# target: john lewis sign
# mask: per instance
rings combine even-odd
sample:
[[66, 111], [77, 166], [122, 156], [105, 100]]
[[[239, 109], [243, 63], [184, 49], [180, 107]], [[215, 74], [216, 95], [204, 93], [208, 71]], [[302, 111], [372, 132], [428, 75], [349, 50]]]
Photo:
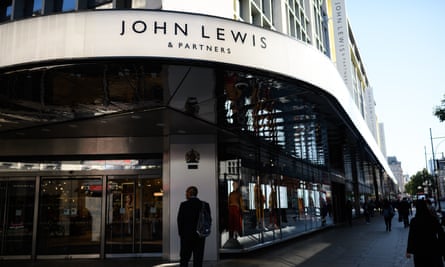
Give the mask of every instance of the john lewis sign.
[[[201, 25], [197, 27], [188, 23], [168, 22], [164, 20], [160, 21], [148, 21], [140, 19], [139, 20], [131, 21], [122, 20], [120, 35], [125, 38], [127, 36], [132, 34], [137, 35], [149, 35], [153, 37], [160, 35], [176, 37], [164, 44], [167, 48], [172, 48], [219, 53], [224, 54], [230, 54], [234, 47], [229, 45], [238, 45], [247, 46], [253, 48], [267, 49], [267, 38], [264, 36], [257, 36], [255, 32], [243, 32], [230, 28], [219, 27], [212, 25]], [[209, 44], [209, 41], [216, 41], [217, 45]]]

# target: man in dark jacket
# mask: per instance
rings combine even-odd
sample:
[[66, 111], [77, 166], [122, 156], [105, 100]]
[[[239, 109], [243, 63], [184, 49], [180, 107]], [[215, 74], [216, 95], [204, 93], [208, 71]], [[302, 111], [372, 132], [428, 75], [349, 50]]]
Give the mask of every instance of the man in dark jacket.
[[410, 203], [409, 203], [407, 198], [405, 196], [397, 206], [400, 218], [399, 221], [403, 221], [404, 225], [405, 228], [409, 226], [409, 221], [410, 207]]
[[414, 254], [414, 267], [443, 267], [442, 255], [444, 257], [444, 246], [440, 238], [444, 236], [444, 232], [437, 219], [430, 213], [424, 200], [417, 200], [416, 205], [416, 212], [415, 217], [411, 219], [406, 252], [406, 257], [411, 259], [411, 255]]
[[[181, 203], [179, 209], [177, 219], [178, 230], [180, 238], [180, 267], [187, 267], [192, 254], [193, 254], [193, 267], [202, 267], [204, 253], [205, 237], [200, 237], [197, 232], [197, 224], [199, 215], [203, 202], [197, 198], [198, 190], [195, 186], [189, 186], [186, 191], [186, 198], [187, 200]], [[210, 212], [210, 208], [206, 202], [206, 207]]]

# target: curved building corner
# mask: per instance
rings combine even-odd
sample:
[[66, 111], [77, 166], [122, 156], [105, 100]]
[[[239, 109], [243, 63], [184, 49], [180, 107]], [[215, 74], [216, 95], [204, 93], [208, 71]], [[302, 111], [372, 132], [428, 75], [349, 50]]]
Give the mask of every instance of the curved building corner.
[[[198, 186], [198, 197], [209, 202], [213, 216], [212, 234], [207, 238], [205, 260], [217, 260], [222, 253], [242, 253], [287, 240], [307, 232], [345, 222], [345, 202], [352, 199], [357, 216], [363, 201], [392, 196], [394, 184], [393, 176], [336, 67], [326, 55], [314, 47], [271, 28], [219, 17], [175, 11], [137, 9], [118, 4], [128, 1], [75, 1], [77, 8], [64, 12], [64, 4], [57, 10], [58, 1], [44, 1], [37, 15], [21, 0], [0, 7], [3, 17], [0, 32], [0, 262], [15, 259], [65, 259], [88, 258], [159, 257], [174, 261], [179, 259], [179, 240], [176, 223], [177, 210], [188, 185]], [[242, 199], [237, 213], [231, 206], [230, 192], [239, 189]], [[18, 3], [23, 3], [23, 13], [17, 11]]]

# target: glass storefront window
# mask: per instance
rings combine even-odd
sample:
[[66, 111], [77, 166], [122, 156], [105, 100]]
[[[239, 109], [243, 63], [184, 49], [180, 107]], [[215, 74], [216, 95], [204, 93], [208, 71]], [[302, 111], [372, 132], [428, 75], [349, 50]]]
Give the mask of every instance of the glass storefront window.
[[306, 160], [319, 165], [324, 165], [326, 161], [326, 154], [325, 133], [321, 131], [322, 125], [321, 115], [312, 103], [302, 96], [306, 94], [306, 89], [302, 86], [282, 80], [251, 73], [226, 71], [223, 75], [224, 83], [224, 93], [219, 100], [219, 116], [228, 128], [255, 136], [259, 139], [275, 145], [276, 148], [293, 155], [297, 158]]
[[163, 195], [161, 178], [157, 177], [143, 178], [135, 176], [113, 176], [108, 179], [107, 193], [106, 228], [106, 245], [105, 249], [107, 254], [122, 253], [132, 254], [141, 253], [160, 253], [162, 250], [162, 199]]
[[102, 198], [101, 179], [96, 177], [56, 178], [52, 177], [50, 178], [42, 178], [41, 184], [39, 210], [37, 245], [37, 254], [42, 255], [94, 254], [100, 254], [100, 244], [101, 208]]
[[301, 179], [270, 173], [262, 173], [255, 176], [256, 170], [242, 166], [243, 159], [232, 159], [220, 162], [220, 197], [220, 209], [221, 245], [222, 249], [243, 249], [256, 246], [270, 242], [278, 241], [293, 236], [333, 223], [331, 201], [329, 197], [331, 194], [329, 185], [322, 185], [318, 183], [308, 182]]
[[[21, 162], [4, 162], [0, 164], [12, 172], [4, 172], [0, 178], [0, 256], [27, 258], [34, 256], [38, 258], [83, 257], [97, 258], [105, 252], [107, 257], [113, 254], [145, 254], [160, 255], [162, 251], [162, 207], [163, 191], [160, 159], [130, 159], [128, 160], [104, 160]], [[74, 170], [64, 175], [60, 168], [45, 168], [49, 166], [81, 166], [81, 172], [76, 175]], [[20, 175], [25, 169], [29, 179]], [[106, 175], [109, 171], [120, 175]], [[36, 186], [39, 190], [36, 202]], [[44, 171], [39, 177], [38, 171]], [[154, 166], [151, 168], [143, 168], [147, 166]], [[27, 169], [21, 168], [28, 165]], [[55, 173], [60, 170], [60, 175]]]
[[[131, 63], [87, 64], [38, 68], [32, 71], [20, 71], [0, 75], [0, 94], [3, 104], [20, 102], [25, 104], [11, 104], [15, 112], [26, 112], [30, 110], [35, 111], [28, 113], [26, 120], [8, 119], [2, 122], [2, 126], [14, 128], [18, 126], [23, 127], [33, 125], [44, 124], [49, 120], [53, 122], [60, 122], [83, 118], [90, 118], [143, 108], [153, 108], [162, 106], [164, 99], [164, 89], [162, 67], [157, 64], [129, 62]], [[16, 125], [19, 120], [21, 125]], [[29, 123], [32, 116], [32, 123]]]
[[[45, 257], [83, 255], [99, 256], [102, 238], [101, 234], [102, 224], [102, 219], [105, 213], [105, 254], [125, 254], [162, 253], [162, 201], [163, 197], [162, 180], [158, 175], [147, 177], [143, 175], [108, 176], [105, 191], [102, 183], [106, 176], [56, 177], [42, 177], [40, 181], [40, 187], [37, 224], [34, 226], [35, 189], [36, 179], [10, 178], [0, 179], [0, 255], [28, 257], [33, 254], [32, 245], [36, 241], [36, 255]], [[106, 210], [102, 211], [102, 201], [106, 201]], [[33, 238], [33, 228], [37, 227], [37, 236]]]
[[30, 255], [32, 247], [33, 217], [34, 219], [34, 205], [35, 185], [34, 181], [20, 180], [0, 180], [0, 255]]

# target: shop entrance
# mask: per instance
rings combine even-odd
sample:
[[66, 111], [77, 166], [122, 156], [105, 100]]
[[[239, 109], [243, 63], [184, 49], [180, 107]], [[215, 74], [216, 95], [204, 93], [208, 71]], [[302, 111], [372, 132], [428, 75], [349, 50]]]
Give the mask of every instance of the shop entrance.
[[64, 172], [38, 175], [29, 173], [23, 176], [3, 174], [0, 178], [0, 259], [16, 258], [29, 259], [83, 258], [146, 257], [159, 256], [162, 252], [162, 203], [163, 195], [161, 170], [140, 171], [78, 172]]
[[[60, 178], [50, 177], [42, 179], [40, 189], [37, 243], [37, 256], [51, 255], [55, 256], [60, 255], [72, 257], [98, 257], [102, 254], [101, 249], [101, 243], [103, 239], [105, 257], [133, 257], [138, 255], [162, 252], [162, 179], [158, 176], [121, 175]], [[100, 228], [104, 222], [104, 239]], [[105, 207], [104, 212], [101, 207]]]
[[161, 177], [108, 176], [106, 219], [106, 238], [105, 253], [108, 258], [118, 253], [120, 258], [125, 254], [134, 255], [132, 254], [157, 253], [162, 253], [162, 200], [163, 194]]

